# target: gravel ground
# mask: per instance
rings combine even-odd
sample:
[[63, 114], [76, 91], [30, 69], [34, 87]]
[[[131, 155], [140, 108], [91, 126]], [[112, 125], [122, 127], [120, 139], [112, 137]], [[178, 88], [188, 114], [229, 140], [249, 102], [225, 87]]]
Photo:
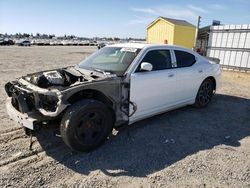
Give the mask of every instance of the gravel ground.
[[223, 71], [222, 75], [221, 86], [210, 105], [204, 109], [197, 109], [189, 106], [144, 120], [117, 131], [113, 131], [113, 135], [109, 138], [105, 144], [98, 149], [89, 153], [72, 153], [54, 133], [57, 129], [43, 129], [37, 132], [33, 140], [33, 150], [29, 151], [29, 137], [25, 136], [23, 130], [15, 123], [8, 119], [4, 106], [6, 95], [3, 88], [5, 83], [27, 73], [75, 64], [97, 49], [92, 47], [18, 47], [0, 47], [0, 72], [1, 76], [0, 85], [0, 168], [0, 187], [107, 187], [242, 187], [250, 187], [250, 74], [237, 72]]

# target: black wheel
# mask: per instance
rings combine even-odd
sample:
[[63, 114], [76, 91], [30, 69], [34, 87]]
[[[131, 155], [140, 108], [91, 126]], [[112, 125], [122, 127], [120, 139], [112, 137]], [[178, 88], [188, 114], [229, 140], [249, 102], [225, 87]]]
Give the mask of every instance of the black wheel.
[[113, 128], [114, 123], [112, 114], [110, 110], [108, 109], [106, 105], [101, 102], [95, 100], [87, 99], [88, 100], [83, 100], [74, 104], [68, 108], [63, 117], [61, 122], [60, 129], [61, 135], [63, 140], [66, 144], [68, 146], [72, 149], [76, 151], [88, 151], [92, 150], [96, 148], [103, 143], [111, 132]]
[[199, 108], [206, 107], [211, 100], [214, 93], [214, 84], [212, 80], [211, 79], [207, 79], [203, 81], [198, 91], [195, 102], [195, 106]]

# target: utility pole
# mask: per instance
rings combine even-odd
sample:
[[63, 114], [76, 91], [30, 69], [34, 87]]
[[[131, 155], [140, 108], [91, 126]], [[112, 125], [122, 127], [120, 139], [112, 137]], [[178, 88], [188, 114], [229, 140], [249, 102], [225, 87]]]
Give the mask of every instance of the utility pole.
[[195, 45], [195, 49], [197, 46], [198, 36], [200, 24], [201, 20], [201, 16], [198, 16], [197, 29], [196, 36]]
[[198, 18], [197, 29], [199, 30], [201, 20], [201, 16], [198, 16]]

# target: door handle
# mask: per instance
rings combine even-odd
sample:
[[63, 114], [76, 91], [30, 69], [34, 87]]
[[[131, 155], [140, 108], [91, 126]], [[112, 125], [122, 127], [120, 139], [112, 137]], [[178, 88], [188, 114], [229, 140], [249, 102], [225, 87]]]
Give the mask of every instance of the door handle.
[[173, 77], [175, 75], [173, 73], [169, 73], [168, 76], [169, 77]]
[[198, 72], [201, 73], [204, 71], [201, 69], [199, 69]]

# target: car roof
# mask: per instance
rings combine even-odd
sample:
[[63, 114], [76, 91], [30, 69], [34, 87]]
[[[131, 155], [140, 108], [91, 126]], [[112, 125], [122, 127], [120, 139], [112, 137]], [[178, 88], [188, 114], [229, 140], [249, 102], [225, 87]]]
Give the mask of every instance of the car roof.
[[140, 49], [144, 48], [144, 47], [149, 45], [150, 44], [142, 43], [115, 43], [117, 44], [107, 45], [110, 47], [115, 47], [130, 48], [136, 48]]
[[114, 44], [105, 46], [108, 47], [112, 47], [129, 48], [134, 48], [146, 50], [152, 50], [160, 48], [165, 48], [167, 47], [168, 49], [177, 50], [185, 51], [192, 54], [197, 57], [203, 57], [199, 55], [199, 54], [192, 50], [181, 46], [176, 45], [160, 44], [156, 44], [140, 43], [118, 43]]
[[108, 47], [114, 47], [129, 48], [136, 48], [140, 49], [154, 47], [165, 47], [174, 48], [172, 47], [178, 48], [187, 49], [180, 46], [174, 45], [160, 44], [156, 44], [140, 43], [115, 43], [117, 44], [108, 45]]

